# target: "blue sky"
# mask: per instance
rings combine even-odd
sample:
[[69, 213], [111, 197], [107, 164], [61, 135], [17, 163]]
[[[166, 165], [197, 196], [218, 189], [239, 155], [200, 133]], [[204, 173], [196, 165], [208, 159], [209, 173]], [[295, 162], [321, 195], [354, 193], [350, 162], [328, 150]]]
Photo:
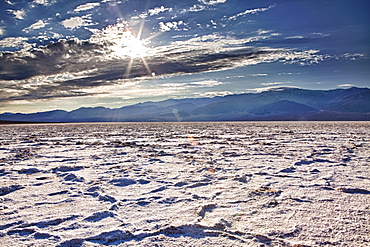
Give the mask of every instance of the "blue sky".
[[171, 98], [208, 97], [239, 93], [256, 92], [274, 87], [297, 87], [307, 89], [331, 89], [351, 86], [370, 87], [370, 49], [369, 14], [370, 2], [361, 0], [298, 0], [188, 0], [184, 1], [162, 0], [80, 0], [76, 1], [58, 0], [1, 0], [0, 7], [0, 112], [33, 112], [58, 109], [71, 110], [82, 107], [102, 106], [112, 108], [148, 101], [157, 101]]

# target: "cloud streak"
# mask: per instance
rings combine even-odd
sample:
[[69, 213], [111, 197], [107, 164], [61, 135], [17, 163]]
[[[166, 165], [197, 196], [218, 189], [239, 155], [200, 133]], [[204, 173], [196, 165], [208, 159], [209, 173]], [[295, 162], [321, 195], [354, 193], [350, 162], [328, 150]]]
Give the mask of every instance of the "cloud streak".
[[215, 5], [219, 4], [224, 3], [227, 1], [225, 0], [198, 0], [200, 3], [208, 5]]
[[76, 12], [84, 11], [92, 9], [98, 6], [100, 6], [100, 3], [88, 3], [81, 5], [77, 6], [74, 10]]
[[245, 10], [245, 11], [232, 16], [228, 17], [228, 20], [235, 20], [239, 17], [249, 14], [256, 14], [262, 12], [264, 12], [274, 7], [276, 5], [271, 5], [271, 6], [264, 8], [258, 8]]
[[44, 27], [48, 24], [42, 20], [38, 20], [37, 22], [22, 30], [27, 33], [32, 30], [39, 29]]

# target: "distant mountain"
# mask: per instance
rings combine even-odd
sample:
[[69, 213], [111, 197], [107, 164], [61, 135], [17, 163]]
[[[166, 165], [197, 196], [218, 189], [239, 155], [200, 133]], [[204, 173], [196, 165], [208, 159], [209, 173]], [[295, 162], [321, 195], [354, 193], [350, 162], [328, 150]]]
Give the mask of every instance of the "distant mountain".
[[337, 120], [370, 121], [370, 89], [353, 87], [348, 89], [322, 90], [309, 90], [294, 88], [276, 88], [265, 92], [230, 95], [224, 97], [173, 99], [157, 102], [146, 102], [120, 108], [112, 109], [102, 107], [88, 108], [84, 107], [69, 112], [61, 110], [57, 110], [30, 114], [12, 113], [0, 114], [0, 121], [48, 122], [89, 122], [156, 121], [239, 121], [302, 120]]
[[304, 104], [299, 103], [287, 100], [282, 100], [275, 102], [258, 107], [251, 111], [250, 112], [255, 114], [258, 115], [270, 115], [272, 114], [277, 115], [286, 114], [294, 116], [299, 115], [305, 114], [314, 113], [318, 111], [317, 109]]

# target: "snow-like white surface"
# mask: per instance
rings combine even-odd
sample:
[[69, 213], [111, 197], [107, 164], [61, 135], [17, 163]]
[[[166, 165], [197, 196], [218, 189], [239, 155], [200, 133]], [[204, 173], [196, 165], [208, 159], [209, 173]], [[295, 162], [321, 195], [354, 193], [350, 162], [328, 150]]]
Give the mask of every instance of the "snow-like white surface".
[[230, 123], [139, 123], [105, 124], [5, 125], [0, 127], [0, 246], [247, 246], [370, 246], [370, 153], [369, 144], [370, 122], [234, 122]]

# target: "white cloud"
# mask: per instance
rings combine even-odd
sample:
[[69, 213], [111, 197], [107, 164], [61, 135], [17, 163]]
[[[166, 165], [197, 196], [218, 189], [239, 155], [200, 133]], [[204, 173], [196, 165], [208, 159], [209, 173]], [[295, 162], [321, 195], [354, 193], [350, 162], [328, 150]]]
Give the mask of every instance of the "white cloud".
[[228, 20], [236, 20], [238, 17], [243, 16], [249, 14], [256, 14], [262, 12], [264, 12], [272, 8], [273, 7], [275, 6], [273, 5], [270, 6], [266, 8], [259, 8], [246, 10], [243, 12], [237, 14], [228, 18]]
[[288, 84], [292, 83], [289, 81], [285, 81], [287, 82], [271, 82], [261, 83], [261, 85], [267, 86], [276, 85], [281, 85]]
[[100, 3], [85, 3], [87, 4], [80, 5], [75, 8], [74, 11], [76, 11], [76, 12], [88, 10], [96, 7], [100, 5]]
[[256, 31], [258, 35], [261, 35], [271, 33], [271, 30], [267, 30], [259, 29]]
[[24, 29], [23, 30], [23, 31], [28, 32], [31, 30], [39, 29], [44, 27], [48, 24], [42, 20], [40, 20], [35, 23]]
[[0, 27], [0, 36], [4, 35], [5, 31], [3, 27]]
[[88, 16], [78, 17], [72, 17], [61, 22], [62, 25], [66, 28], [74, 29], [75, 28], [80, 28], [78, 27], [93, 25], [90, 19], [91, 15], [86, 15]]
[[173, 11], [173, 9], [171, 8], [166, 8], [163, 6], [159, 7], [157, 7], [153, 9], [149, 9], [148, 12], [150, 16], [157, 15], [162, 12], [170, 11], [169, 12]]
[[206, 9], [206, 6], [198, 4], [194, 5], [188, 9], [183, 9], [185, 10], [180, 11], [180, 14], [183, 14], [187, 12], [198, 12], [202, 11]]
[[249, 76], [258, 77], [264, 77], [269, 75], [267, 74], [252, 74]]
[[49, 1], [47, 0], [35, 0], [32, 2], [38, 4], [43, 5], [50, 5]]
[[312, 33], [313, 35], [321, 37], [326, 37], [330, 36], [330, 34], [318, 33]]
[[341, 84], [336, 86], [340, 87], [353, 87], [356, 85], [352, 84]]
[[[160, 13], [168, 11], [168, 12], [172, 12], [174, 10], [171, 8], [166, 8], [163, 6], [159, 7], [157, 7], [153, 9], [150, 9], [146, 12], [139, 14], [141, 15], [136, 16], [132, 16], [131, 19], [137, 20], [138, 19], [144, 19], [148, 17], [148, 15], [150, 16], [159, 15]], [[161, 18], [163, 18], [162, 16]], [[158, 19], [160, 19], [159, 17]]]
[[233, 94], [236, 92], [224, 91], [214, 91], [210, 92], [200, 93], [195, 93], [197, 97], [201, 97], [201, 98], [205, 97], [209, 97], [224, 96]]
[[24, 47], [29, 43], [24, 42], [29, 39], [25, 37], [8, 37], [1, 40], [0, 41], [0, 47], [9, 47], [20, 48]]
[[228, 0], [198, 0], [200, 3], [208, 5], [214, 5], [224, 3]]
[[198, 86], [201, 87], [211, 87], [219, 85], [222, 85], [223, 83], [216, 80], [208, 80], [204, 81], [192, 82], [189, 84]]
[[23, 18], [27, 15], [26, 14], [25, 10], [8, 10], [8, 12], [12, 13], [15, 17], [16, 18], [22, 20], [20, 19], [25, 19]]
[[363, 53], [346, 53], [341, 56], [344, 58], [350, 60], [354, 60], [367, 58], [367, 55]]
[[170, 88], [173, 90], [182, 90], [198, 88], [203, 88], [212, 87], [220, 85], [223, 85], [223, 83], [216, 80], [207, 80], [203, 81], [199, 81], [187, 83], [165, 83], [160, 85], [163, 87]]
[[276, 86], [272, 86], [260, 88], [249, 89], [252, 91], [261, 92], [270, 91], [268, 90], [280, 91], [284, 89], [285, 88], [300, 88], [295, 86], [282, 85], [278, 85]]
[[301, 36], [291, 36], [289, 37], [284, 38], [286, 39], [302, 39], [305, 37]]
[[67, 19], [61, 22], [62, 25], [67, 28], [77, 28], [83, 26], [85, 22], [81, 17], [72, 17], [69, 19]]
[[180, 21], [176, 22], [165, 22], [167, 23], [161, 22], [159, 23], [159, 27], [161, 32], [165, 32], [173, 30], [179, 30], [179, 25], [183, 25], [184, 23], [183, 21]]

